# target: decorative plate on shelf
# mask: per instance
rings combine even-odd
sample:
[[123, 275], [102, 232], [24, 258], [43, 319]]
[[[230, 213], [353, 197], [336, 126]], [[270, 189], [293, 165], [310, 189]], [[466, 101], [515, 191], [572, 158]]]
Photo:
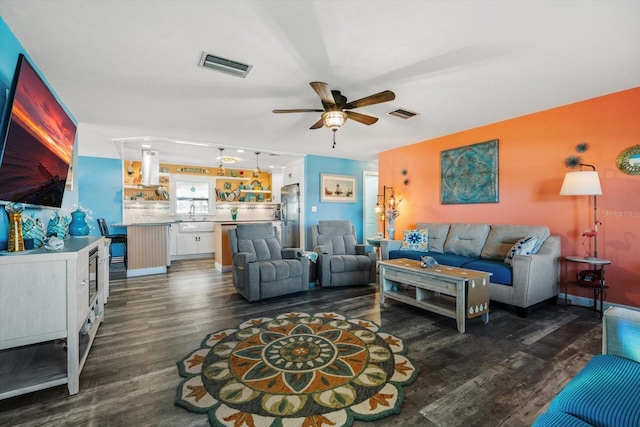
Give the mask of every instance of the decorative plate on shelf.
[[256, 195], [253, 193], [248, 193], [247, 195], [246, 193], [245, 200], [247, 202], [255, 202], [256, 200]]
[[225, 182], [224, 187], [226, 189], [231, 189], [231, 182]]

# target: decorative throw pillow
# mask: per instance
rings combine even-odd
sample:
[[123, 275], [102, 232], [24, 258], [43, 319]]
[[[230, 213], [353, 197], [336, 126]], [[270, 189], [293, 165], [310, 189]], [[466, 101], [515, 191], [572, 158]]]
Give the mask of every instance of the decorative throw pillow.
[[428, 251], [428, 233], [427, 229], [422, 229], [418, 230], [415, 229], [411, 230], [403, 230], [403, 239], [401, 245], [400, 250], [405, 250]]
[[538, 238], [527, 235], [514, 244], [503, 261], [511, 266], [514, 255], [529, 254], [533, 253], [539, 240]]

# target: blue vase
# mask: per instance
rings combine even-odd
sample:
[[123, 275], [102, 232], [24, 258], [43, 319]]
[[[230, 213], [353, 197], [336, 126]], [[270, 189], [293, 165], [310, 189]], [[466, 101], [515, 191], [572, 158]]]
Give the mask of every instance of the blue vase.
[[85, 219], [86, 215], [84, 212], [79, 209], [71, 213], [72, 219], [68, 227], [70, 236], [85, 236], [89, 234], [90, 229]]

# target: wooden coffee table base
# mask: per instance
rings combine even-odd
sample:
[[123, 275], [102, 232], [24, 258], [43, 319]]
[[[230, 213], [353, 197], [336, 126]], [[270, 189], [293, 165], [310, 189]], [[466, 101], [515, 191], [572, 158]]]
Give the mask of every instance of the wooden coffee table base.
[[421, 268], [419, 261], [404, 259], [396, 259], [379, 262], [380, 300], [382, 306], [386, 297], [455, 319], [460, 333], [465, 333], [465, 319], [470, 318], [481, 317], [485, 325], [489, 320], [489, 285], [491, 273], [446, 266], [438, 266], [431, 268]]

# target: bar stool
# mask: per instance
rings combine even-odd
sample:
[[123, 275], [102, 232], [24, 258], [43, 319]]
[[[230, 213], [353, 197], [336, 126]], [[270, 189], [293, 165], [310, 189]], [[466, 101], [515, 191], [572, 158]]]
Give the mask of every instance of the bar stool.
[[99, 218], [97, 220], [101, 235], [111, 240], [111, 244], [109, 246], [109, 264], [112, 260], [112, 244], [122, 244], [124, 249], [124, 265], [126, 270], [128, 266], [127, 263], [127, 234], [110, 234], [109, 229], [104, 218]]

